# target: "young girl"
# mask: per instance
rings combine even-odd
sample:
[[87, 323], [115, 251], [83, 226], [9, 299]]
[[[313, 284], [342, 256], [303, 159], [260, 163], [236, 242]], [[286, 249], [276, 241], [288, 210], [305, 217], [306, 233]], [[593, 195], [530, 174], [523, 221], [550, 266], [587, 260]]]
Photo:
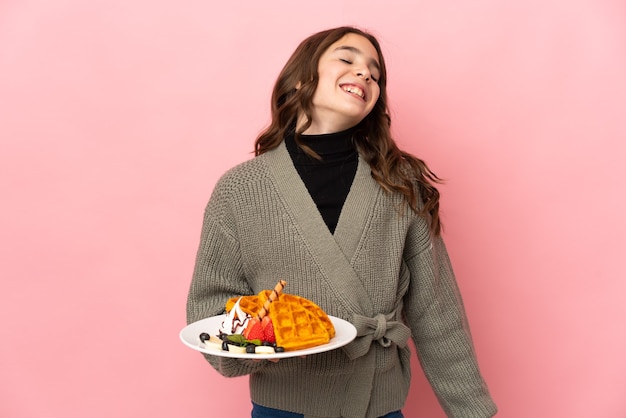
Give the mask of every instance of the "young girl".
[[223, 313], [226, 300], [237, 295], [248, 295], [272, 288], [280, 278], [288, 281], [288, 292], [313, 300], [329, 314], [353, 323], [358, 332], [356, 340], [340, 349], [313, 355], [283, 359], [278, 362], [244, 360], [205, 355], [209, 363], [224, 376], [250, 375], [250, 389], [253, 405], [252, 417], [360, 418], [401, 417], [411, 378], [409, 338], [415, 342], [423, 369], [448, 416], [463, 418], [492, 417], [497, 411], [480, 374], [457, 285], [440, 232], [438, 179], [422, 161], [398, 149], [391, 136], [386, 93], [386, 68], [378, 41], [371, 35], [350, 26], [315, 33], [300, 44], [283, 69], [273, 89], [271, 125], [256, 139], [254, 158], [231, 169], [218, 181], [206, 208], [199, 249], [187, 307], [188, 323]]

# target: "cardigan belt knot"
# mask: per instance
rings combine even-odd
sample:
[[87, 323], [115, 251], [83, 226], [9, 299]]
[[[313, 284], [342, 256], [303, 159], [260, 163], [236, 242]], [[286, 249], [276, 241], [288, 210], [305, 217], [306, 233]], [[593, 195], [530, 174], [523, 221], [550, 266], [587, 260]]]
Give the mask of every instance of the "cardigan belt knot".
[[394, 320], [396, 316], [397, 312], [395, 311], [389, 314], [378, 314], [373, 318], [357, 314], [353, 315], [352, 322], [357, 330], [357, 339], [343, 349], [349, 357], [353, 359], [363, 356], [368, 352], [371, 344], [375, 341], [384, 347], [389, 347], [393, 343], [397, 344], [401, 349], [405, 347], [410, 336], [411, 332], [409, 328], [401, 322]]

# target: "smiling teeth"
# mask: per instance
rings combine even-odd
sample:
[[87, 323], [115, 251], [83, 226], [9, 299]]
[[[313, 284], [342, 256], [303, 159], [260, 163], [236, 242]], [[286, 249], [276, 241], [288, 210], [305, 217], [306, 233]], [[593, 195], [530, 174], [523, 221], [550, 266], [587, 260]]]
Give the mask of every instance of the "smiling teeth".
[[353, 86], [344, 86], [342, 87], [344, 91], [357, 95], [362, 98], [364, 98], [364, 93], [360, 88]]

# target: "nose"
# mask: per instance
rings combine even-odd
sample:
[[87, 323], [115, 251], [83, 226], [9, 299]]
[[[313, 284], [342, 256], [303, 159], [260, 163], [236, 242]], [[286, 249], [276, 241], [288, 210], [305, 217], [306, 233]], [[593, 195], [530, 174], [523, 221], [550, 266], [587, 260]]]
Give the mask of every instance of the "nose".
[[371, 79], [371, 73], [368, 67], [365, 63], [358, 63], [355, 67], [354, 71], [355, 71], [357, 77], [363, 78], [365, 81], [369, 82]]
[[370, 79], [369, 73], [366, 73], [362, 71], [360, 71], [356, 73], [357, 77], [360, 77], [365, 79], [365, 81], [369, 81]]

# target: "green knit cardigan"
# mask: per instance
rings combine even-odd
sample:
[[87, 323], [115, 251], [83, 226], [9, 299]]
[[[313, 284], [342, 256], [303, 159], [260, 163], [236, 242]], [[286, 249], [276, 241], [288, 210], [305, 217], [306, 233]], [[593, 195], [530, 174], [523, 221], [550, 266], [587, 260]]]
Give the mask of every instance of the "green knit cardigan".
[[448, 417], [469, 418], [492, 417], [497, 411], [480, 373], [462, 302], [443, 240], [431, 236], [427, 222], [402, 204], [401, 196], [383, 191], [372, 178], [369, 166], [361, 157], [354, 181], [341, 213], [335, 233], [330, 233], [282, 143], [279, 147], [243, 163], [228, 171], [217, 183], [206, 208], [196, 263], [187, 304], [188, 323], [223, 313], [226, 300], [234, 296], [253, 294], [274, 287], [279, 278], [288, 281], [285, 292], [311, 299], [329, 314], [352, 322], [358, 329], [358, 338], [343, 348], [320, 354], [284, 359], [277, 362], [242, 360], [205, 355], [211, 365], [225, 377], [248, 375], [252, 400], [264, 406], [301, 413], [308, 418], [375, 418], [403, 408], [409, 390], [411, 371], [408, 337], [414, 341], [422, 367]]

